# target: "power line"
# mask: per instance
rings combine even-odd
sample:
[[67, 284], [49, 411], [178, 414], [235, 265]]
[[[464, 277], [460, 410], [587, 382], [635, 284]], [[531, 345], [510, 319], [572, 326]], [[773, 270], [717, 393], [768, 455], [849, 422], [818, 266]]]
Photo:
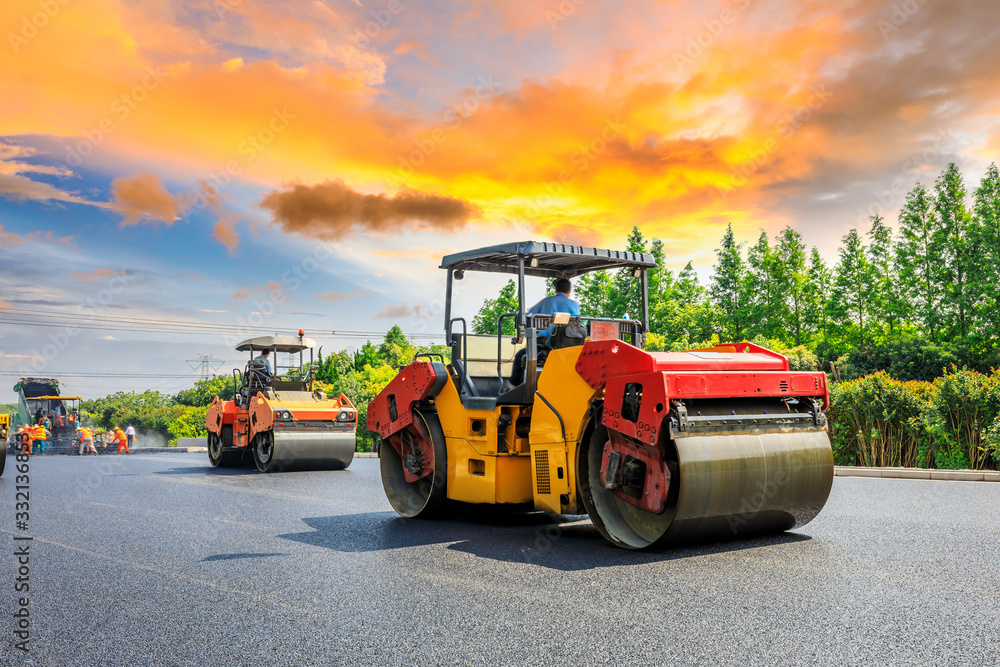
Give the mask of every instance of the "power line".
[[[21, 326], [52, 328], [72, 328], [90, 330], [142, 333], [166, 333], [188, 335], [250, 336], [256, 333], [272, 333], [284, 331], [291, 335], [297, 333], [298, 329], [182, 320], [170, 320], [121, 316], [84, 315], [51, 311], [16, 308], [7, 308], [0, 312], [0, 323]], [[329, 333], [310, 334], [311, 337], [360, 339], [385, 336], [384, 331], [338, 329]], [[404, 332], [406, 337], [425, 340], [437, 338], [440, 334]]]

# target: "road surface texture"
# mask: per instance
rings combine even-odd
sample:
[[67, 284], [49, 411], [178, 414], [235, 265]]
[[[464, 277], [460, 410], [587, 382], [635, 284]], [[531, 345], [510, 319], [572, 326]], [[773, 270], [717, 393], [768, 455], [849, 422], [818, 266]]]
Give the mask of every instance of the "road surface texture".
[[[420, 521], [397, 518], [384, 498], [376, 459], [356, 459], [347, 471], [261, 474], [251, 470], [213, 470], [204, 454], [166, 454], [128, 457], [50, 457], [31, 460], [30, 653], [26, 656], [13, 647], [16, 562], [10, 554], [4, 559], [2, 664], [69, 665], [614, 664], [995, 664], [1000, 662], [1000, 483], [837, 478], [828, 505], [815, 521], [792, 535], [648, 553], [622, 551], [606, 544], [588, 522], [573, 516], [560, 526], [543, 516], [496, 517], [485, 520]], [[10, 458], [0, 486], [3, 553], [13, 554], [14, 521], [14, 460]]]

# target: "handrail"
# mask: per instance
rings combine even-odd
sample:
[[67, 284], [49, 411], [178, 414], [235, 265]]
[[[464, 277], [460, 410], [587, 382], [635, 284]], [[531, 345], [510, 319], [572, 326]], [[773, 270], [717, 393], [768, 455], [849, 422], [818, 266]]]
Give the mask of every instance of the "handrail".
[[499, 316], [497, 327], [497, 372], [502, 388], [505, 377], [504, 379], [502, 372], [502, 341], [503, 337], [502, 328], [504, 318], [512, 317], [516, 318], [519, 313], [504, 313]]
[[468, 349], [468, 342], [467, 323], [465, 318], [453, 318], [448, 322], [446, 332], [448, 343], [452, 350], [452, 361], [456, 360], [455, 347], [456, 343], [453, 339], [452, 334], [452, 324], [457, 321], [462, 323], [462, 344], [461, 367], [460, 372], [462, 376], [461, 388], [464, 394], [467, 384], [472, 384], [468, 379], [467, 359]]
[[441, 363], [443, 364], [445, 363], [445, 359], [443, 354], [438, 352], [422, 352], [414, 355], [414, 361], [422, 357], [426, 357], [430, 358], [437, 357], [439, 358]]

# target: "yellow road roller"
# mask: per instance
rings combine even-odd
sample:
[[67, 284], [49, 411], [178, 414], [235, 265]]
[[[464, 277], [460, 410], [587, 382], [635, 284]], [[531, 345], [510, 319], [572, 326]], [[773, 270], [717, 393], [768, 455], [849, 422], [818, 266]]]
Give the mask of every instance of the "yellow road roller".
[[[563, 515], [587, 514], [599, 532], [615, 546], [632, 549], [778, 532], [801, 527], [821, 512], [832, 487], [833, 463], [825, 413], [829, 400], [825, 373], [791, 371], [786, 357], [747, 342], [681, 352], [644, 351], [648, 322], [647, 272], [657, 266], [652, 255], [543, 242], [520, 242], [481, 248], [444, 257], [440, 267], [448, 272], [444, 327], [452, 359], [423, 354], [402, 369], [368, 407], [368, 428], [381, 435], [381, 476], [388, 501], [402, 517], [441, 517], [457, 506], [498, 505]], [[598, 270], [617, 270], [635, 281], [642, 295], [639, 319], [604, 319], [559, 312], [536, 314], [525, 308], [525, 279], [569, 279]], [[470, 335], [465, 318], [452, 316], [453, 283], [469, 271], [513, 274], [518, 284], [519, 310], [499, 316], [496, 335]], [[507, 319], [515, 322], [515, 336], [502, 334]]]

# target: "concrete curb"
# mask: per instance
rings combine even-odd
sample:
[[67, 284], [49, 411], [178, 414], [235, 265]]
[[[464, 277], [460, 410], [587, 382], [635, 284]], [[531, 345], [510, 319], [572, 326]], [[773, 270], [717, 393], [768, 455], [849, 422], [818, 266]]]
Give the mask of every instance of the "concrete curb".
[[378, 458], [378, 454], [369, 452], [356, 452], [354, 455], [355, 458]]
[[132, 454], [172, 453], [207, 453], [207, 447], [142, 447], [140, 448], [133, 448], [131, 451]]
[[834, 466], [834, 476], [851, 477], [862, 477], [892, 479], [912, 479], [962, 481], [985, 481], [1000, 482], [1000, 472], [994, 471], [922, 469], [908, 468], [872, 468], [848, 466]]

